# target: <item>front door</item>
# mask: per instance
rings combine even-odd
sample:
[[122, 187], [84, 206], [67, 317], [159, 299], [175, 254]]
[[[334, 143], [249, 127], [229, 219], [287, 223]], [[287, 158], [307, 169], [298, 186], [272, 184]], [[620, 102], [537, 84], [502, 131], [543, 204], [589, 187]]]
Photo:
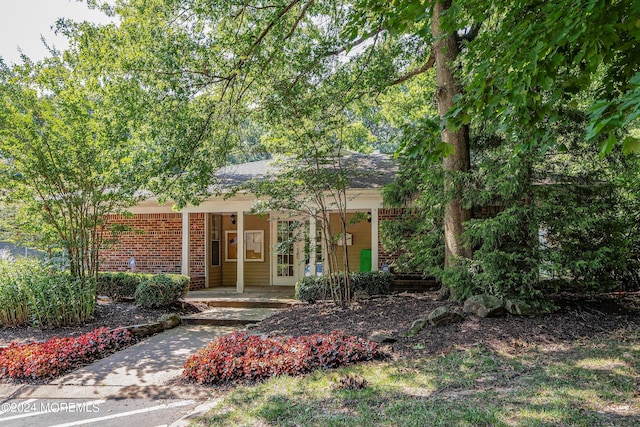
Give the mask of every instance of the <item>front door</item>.
[[273, 271], [273, 285], [292, 286], [304, 275], [304, 229], [300, 220], [288, 219], [276, 219], [273, 223], [273, 232], [272, 232], [274, 248], [272, 261]]

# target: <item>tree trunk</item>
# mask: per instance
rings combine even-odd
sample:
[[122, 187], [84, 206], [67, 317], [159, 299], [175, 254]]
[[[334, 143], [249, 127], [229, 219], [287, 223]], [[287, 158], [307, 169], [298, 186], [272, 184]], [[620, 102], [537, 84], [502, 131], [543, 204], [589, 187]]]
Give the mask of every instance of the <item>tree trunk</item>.
[[[462, 207], [461, 200], [460, 187], [456, 184], [455, 175], [469, 171], [470, 167], [469, 140], [469, 133], [468, 126], [464, 126], [454, 131], [448, 124], [442, 133], [442, 140], [452, 145], [455, 152], [443, 159], [445, 195], [456, 194], [445, 204], [444, 217], [445, 269], [455, 266], [460, 258], [472, 258], [472, 249], [464, 245], [462, 239], [463, 223], [471, 218], [471, 211]], [[437, 88], [436, 95], [440, 117], [443, 118], [453, 105], [455, 96], [461, 93], [462, 89], [455, 76], [453, 67], [459, 53], [456, 33], [444, 33], [441, 27], [441, 16], [451, 5], [451, 0], [444, 0], [435, 2], [431, 23], [432, 35], [435, 41], [433, 46], [435, 57]], [[440, 293], [441, 297], [446, 298], [450, 296], [450, 284], [443, 281]]]

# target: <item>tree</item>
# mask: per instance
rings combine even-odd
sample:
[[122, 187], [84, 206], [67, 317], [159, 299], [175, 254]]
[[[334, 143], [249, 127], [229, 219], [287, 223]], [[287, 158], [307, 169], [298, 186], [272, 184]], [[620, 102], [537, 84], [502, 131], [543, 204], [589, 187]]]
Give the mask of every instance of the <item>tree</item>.
[[19, 202], [30, 214], [31, 218], [39, 217], [44, 229], [51, 229], [55, 234], [57, 243], [66, 253], [71, 274], [87, 284], [96, 278], [99, 259], [99, 251], [104, 243], [103, 235], [106, 227], [104, 215], [122, 210], [135, 202], [135, 172], [129, 169], [129, 135], [124, 107], [113, 102], [117, 90], [133, 90], [129, 88], [105, 85], [100, 77], [83, 73], [83, 65], [73, 52], [66, 52], [64, 60], [59, 54], [40, 63], [27, 62], [10, 68], [4, 68], [0, 77], [0, 157], [7, 159], [1, 166], [0, 187], [5, 189], [6, 198], [11, 202]]
[[[320, 124], [312, 109], [293, 110], [282, 101], [311, 89], [330, 91], [344, 67], [335, 65], [350, 64], [350, 85], [339, 86], [344, 98], [340, 111], [352, 103], [376, 95], [428, 72], [435, 66], [437, 86], [434, 94], [439, 107], [438, 131], [433, 133], [432, 119], [415, 128], [423, 132], [404, 154], [420, 163], [422, 157], [443, 160], [445, 209], [442, 213], [447, 267], [459, 271], [471, 255], [471, 246], [463, 240], [470, 207], [461, 194], [470, 176], [469, 136], [489, 127], [516, 160], [527, 150], [535, 157], [559, 143], [556, 133], [547, 131], [562, 119], [564, 103], [589, 111], [592, 117], [583, 137], [599, 142], [605, 154], [620, 140], [625, 151], [633, 151], [638, 139], [627, 131], [638, 120], [638, 49], [636, 25], [637, 3], [620, 0], [608, 2], [589, 1], [585, 6], [586, 13], [575, 13], [570, 2], [503, 2], [399, 0], [355, 0], [351, 2], [284, 0], [267, 3], [239, 1], [150, 1], [134, 0], [118, 2], [114, 10], [123, 22], [116, 28], [80, 28], [73, 34], [83, 40], [97, 39], [122, 77], [135, 78], [156, 97], [159, 120], [154, 123], [149, 152], [168, 173], [160, 173], [157, 180], [171, 197], [181, 202], [201, 198], [211, 179], [210, 168], [221, 160], [234, 143], [233, 131], [243, 117], [254, 114], [270, 102], [280, 106], [279, 114], [307, 118]], [[524, 177], [530, 164], [521, 162]], [[175, 114], [169, 106], [176, 106], [183, 114]]]

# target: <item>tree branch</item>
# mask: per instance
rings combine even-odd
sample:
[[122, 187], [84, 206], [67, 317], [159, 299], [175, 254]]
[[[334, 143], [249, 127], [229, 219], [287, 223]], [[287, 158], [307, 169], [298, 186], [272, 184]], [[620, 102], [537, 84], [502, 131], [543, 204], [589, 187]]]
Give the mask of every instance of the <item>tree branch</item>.
[[404, 82], [415, 76], [423, 73], [427, 71], [434, 66], [435, 62], [435, 56], [432, 51], [425, 64], [421, 67], [417, 69], [413, 70], [402, 76], [397, 79], [389, 85], [392, 86], [403, 83]]
[[356, 40], [336, 50], [328, 52], [328, 55], [338, 55], [352, 49], [357, 46], [370, 39], [370, 38], [379, 34], [383, 31], [383, 27], [378, 27], [377, 29], [366, 34], [365, 34]]

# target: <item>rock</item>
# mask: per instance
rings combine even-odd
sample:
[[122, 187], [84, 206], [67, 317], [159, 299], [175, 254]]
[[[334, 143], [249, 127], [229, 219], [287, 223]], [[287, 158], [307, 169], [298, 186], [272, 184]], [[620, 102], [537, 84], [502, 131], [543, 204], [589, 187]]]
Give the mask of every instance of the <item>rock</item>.
[[383, 343], [393, 343], [397, 341], [397, 339], [389, 335], [380, 333], [376, 333], [378, 334], [373, 334], [368, 337], [368, 340], [374, 342], [382, 344]]
[[428, 321], [425, 319], [418, 319], [413, 322], [412, 325], [409, 330], [405, 331], [402, 335], [402, 336], [407, 337], [411, 337], [417, 334], [418, 333], [427, 325]]
[[468, 314], [475, 314], [480, 317], [497, 317], [504, 314], [504, 304], [501, 299], [490, 295], [476, 295], [467, 299], [464, 304], [464, 312]]
[[456, 323], [464, 320], [464, 316], [446, 306], [441, 306], [432, 311], [428, 317], [429, 322], [434, 326], [441, 326]]
[[143, 324], [127, 326], [123, 329], [128, 329], [131, 333], [133, 337], [139, 338], [144, 337], [155, 334], [161, 332], [165, 330], [163, 323], [153, 323], [151, 324]]
[[179, 315], [175, 313], [166, 313], [168, 314], [164, 314], [159, 318], [159, 322], [163, 324], [164, 325], [164, 329], [170, 329], [180, 325], [181, 321], [181, 319]]
[[505, 308], [510, 314], [515, 315], [533, 317], [551, 313], [559, 309], [555, 305], [549, 302], [545, 304], [534, 305], [518, 299], [511, 300], [506, 300], [505, 304]]

